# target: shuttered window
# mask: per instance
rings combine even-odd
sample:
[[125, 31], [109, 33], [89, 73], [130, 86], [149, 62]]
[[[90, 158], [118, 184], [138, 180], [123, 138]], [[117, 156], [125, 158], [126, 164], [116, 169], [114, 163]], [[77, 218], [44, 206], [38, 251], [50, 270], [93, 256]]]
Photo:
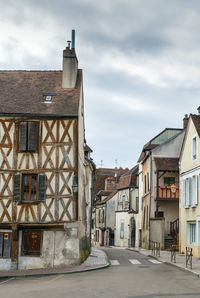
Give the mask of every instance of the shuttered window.
[[41, 248], [42, 232], [37, 230], [24, 230], [22, 235], [22, 255], [27, 255], [40, 256], [41, 252]]
[[46, 197], [46, 175], [42, 174], [36, 175], [38, 174], [16, 174], [15, 173], [14, 178], [13, 201], [17, 202], [35, 202], [39, 201], [40, 202], [45, 201]]
[[10, 258], [11, 250], [11, 233], [9, 232], [0, 232], [0, 258]]
[[19, 135], [18, 150], [21, 152], [38, 152], [39, 136], [39, 122], [37, 121], [28, 121], [24, 122], [20, 122], [19, 125]]

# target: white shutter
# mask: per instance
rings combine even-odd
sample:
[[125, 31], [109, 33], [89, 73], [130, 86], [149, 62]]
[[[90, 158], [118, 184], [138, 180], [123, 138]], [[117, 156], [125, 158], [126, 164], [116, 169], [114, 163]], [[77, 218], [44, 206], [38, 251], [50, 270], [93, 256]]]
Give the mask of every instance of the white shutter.
[[193, 203], [193, 179], [191, 178], [189, 178], [189, 202], [188, 206], [191, 206]]
[[193, 201], [194, 205], [197, 205], [198, 203], [198, 187], [197, 178], [199, 177], [195, 176], [194, 177], [194, 203]]
[[186, 182], [186, 200], [185, 207], [189, 207], [189, 180], [187, 177]]
[[182, 197], [183, 203], [183, 207], [186, 207], [186, 180], [183, 180], [183, 193]]

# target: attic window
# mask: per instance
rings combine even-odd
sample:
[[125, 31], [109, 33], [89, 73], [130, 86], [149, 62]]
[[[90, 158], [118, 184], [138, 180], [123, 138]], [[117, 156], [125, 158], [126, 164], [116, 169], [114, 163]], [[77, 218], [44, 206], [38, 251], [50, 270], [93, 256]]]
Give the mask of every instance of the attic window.
[[55, 93], [47, 93], [43, 94], [44, 103], [52, 103], [53, 96], [57, 96], [56, 95]]
[[51, 101], [51, 95], [47, 95], [45, 99], [47, 100], [45, 101]]

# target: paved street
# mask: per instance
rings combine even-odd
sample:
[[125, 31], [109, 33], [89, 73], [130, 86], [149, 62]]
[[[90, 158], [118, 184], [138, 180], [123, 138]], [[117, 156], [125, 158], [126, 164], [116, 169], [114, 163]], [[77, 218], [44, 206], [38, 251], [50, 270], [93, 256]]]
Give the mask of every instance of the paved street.
[[61, 274], [55, 276], [19, 278], [9, 280], [5, 283], [1, 283], [6, 280], [0, 280], [0, 297], [31, 298], [41, 298], [46, 297], [50, 298], [61, 297], [110, 297], [163, 297], [200, 297], [200, 279], [190, 273], [182, 271], [174, 267], [167, 265], [136, 252], [123, 249], [111, 248], [107, 248], [103, 250], [107, 253], [111, 266], [105, 269], [81, 273], [69, 274], [65, 275]]

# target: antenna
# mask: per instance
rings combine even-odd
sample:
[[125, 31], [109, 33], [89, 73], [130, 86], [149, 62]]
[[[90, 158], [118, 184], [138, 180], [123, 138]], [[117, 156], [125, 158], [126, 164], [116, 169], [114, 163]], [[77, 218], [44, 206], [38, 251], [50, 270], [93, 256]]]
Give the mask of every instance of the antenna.
[[72, 49], [75, 49], [75, 31], [73, 28], [72, 33]]
[[100, 166], [102, 169], [103, 165], [103, 160], [101, 160], [100, 162]]

